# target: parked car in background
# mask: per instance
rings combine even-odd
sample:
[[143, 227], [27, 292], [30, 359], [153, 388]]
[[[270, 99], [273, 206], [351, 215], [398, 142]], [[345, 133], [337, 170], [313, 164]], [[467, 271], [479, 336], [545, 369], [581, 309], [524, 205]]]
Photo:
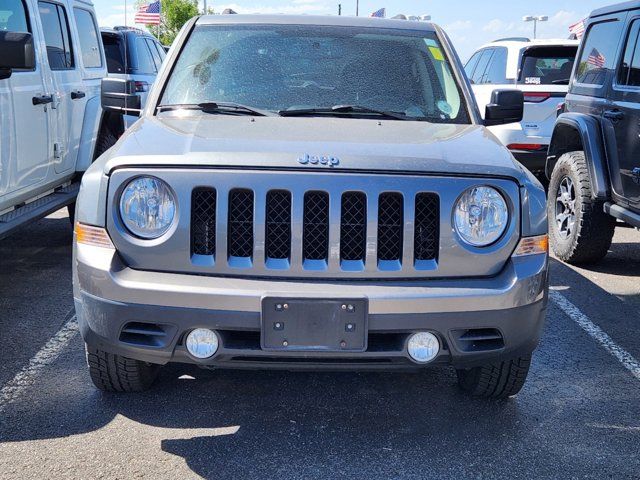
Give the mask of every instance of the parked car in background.
[[[140, 105], [144, 107], [149, 90], [155, 79], [161, 64], [166, 55], [166, 50], [154, 36], [147, 31], [131, 27], [117, 26], [113, 28], [101, 28], [101, 35], [104, 46], [108, 72], [110, 77], [132, 80], [135, 87], [135, 92], [141, 99]], [[108, 133], [113, 143], [131, 124], [137, 120], [137, 116], [114, 114], [108, 113], [110, 129]]]
[[586, 22], [586, 31], [574, 69], [564, 107], [564, 112], [557, 119], [549, 147], [546, 170], [550, 182], [548, 200], [549, 229], [551, 244], [558, 258], [571, 263], [586, 263], [598, 261], [607, 254], [618, 219], [640, 229], [640, 1], [619, 4], [595, 10]]
[[[177, 38], [139, 120], [83, 177], [74, 242], [73, 284], [77, 316], [86, 347], [89, 372], [97, 389], [135, 392], [150, 387], [161, 365], [179, 361], [209, 368], [360, 369], [424, 369], [431, 365], [450, 365], [456, 368], [461, 389], [471, 395], [498, 398], [514, 395], [522, 388], [544, 323], [548, 285], [547, 227], [544, 188], [484, 127], [520, 121], [524, 104], [520, 90], [496, 90], [482, 120], [456, 54], [443, 31], [432, 23], [352, 17], [210, 15], [190, 20]], [[103, 107], [121, 109], [139, 97], [123, 94], [123, 86], [108, 77], [103, 83]]]
[[100, 82], [107, 70], [92, 3], [82, 0], [37, 1], [33, 0], [1, 0], [0, 10], [0, 239], [21, 225], [46, 215], [66, 205], [73, 205], [78, 191], [80, 174], [89, 167], [96, 155], [96, 141], [100, 142], [99, 132], [101, 119]]
[[512, 38], [498, 40], [481, 47], [466, 63], [465, 68], [481, 111], [490, 101], [492, 91], [497, 88], [517, 88], [523, 91], [525, 104], [522, 122], [489, 128], [526, 168], [537, 174], [544, 173], [547, 151], [557, 114], [557, 108], [562, 102], [566, 93], [579, 42], [575, 40], [530, 40], [526, 38]]

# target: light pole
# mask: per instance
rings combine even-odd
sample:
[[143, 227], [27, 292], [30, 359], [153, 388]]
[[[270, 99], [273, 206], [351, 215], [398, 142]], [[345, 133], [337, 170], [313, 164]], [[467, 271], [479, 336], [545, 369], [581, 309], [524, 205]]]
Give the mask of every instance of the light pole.
[[534, 22], [534, 37], [532, 38], [536, 39], [537, 33], [537, 23], [539, 22], [543, 22], [548, 21], [548, 16], [524, 16], [523, 19], [524, 22]]

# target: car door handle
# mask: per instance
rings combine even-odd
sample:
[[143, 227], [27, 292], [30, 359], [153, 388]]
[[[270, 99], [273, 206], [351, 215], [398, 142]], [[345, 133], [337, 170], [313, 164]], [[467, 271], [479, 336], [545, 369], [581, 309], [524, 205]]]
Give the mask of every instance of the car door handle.
[[53, 102], [53, 96], [51, 95], [42, 95], [40, 96], [36, 96], [32, 98], [32, 101], [33, 105], [45, 105]]
[[77, 90], [78, 91], [72, 91], [71, 94], [71, 99], [75, 100], [76, 99], [80, 99], [85, 97], [85, 92]]
[[624, 112], [623, 112], [619, 110], [608, 110], [603, 113], [604, 117], [616, 122], [623, 119], [624, 117]]

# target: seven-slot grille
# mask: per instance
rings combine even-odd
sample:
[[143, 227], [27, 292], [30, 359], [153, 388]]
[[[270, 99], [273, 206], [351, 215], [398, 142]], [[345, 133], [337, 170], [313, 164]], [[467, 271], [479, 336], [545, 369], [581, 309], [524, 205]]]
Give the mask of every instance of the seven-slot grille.
[[[292, 198], [292, 192], [285, 190], [269, 190], [263, 198], [256, 198], [252, 189], [232, 189], [228, 197], [226, 253], [227, 258], [237, 257], [254, 259], [256, 228], [264, 229], [264, 260], [274, 259], [291, 261], [294, 246], [302, 247], [299, 255], [305, 265], [311, 260], [317, 269], [318, 262], [329, 262], [330, 240], [331, 204], [339, 205], [339, 243], [340, 261], [346, 270], [364, 269], [368, 249], [367, 227], [373, 221], [376, 228], [377, 263], [392, 262], [400, 267], [402, 262], [412, 258], [415, 263], [437, 260], [439, 245], [439, 198], [435, 193], [421, 192], [411, 198], [405, 198], [401, 193], [389, 192], [373, 194], [357, 191], [342, 192], [334, 198], [324, 191], [306, 191], [302, 198]], [[199, 187], [192, 191], [191, 220], [191, 252], [196, 255], [219, 256], [222, 252], [216, 252], [216, 219], [226, 217], [217, 208], [215, 189]], [[292, 236], [292, 226], [295, 221], [301, 222], [302, 238], [297, 243]], [[414, 226], [405, 222], [405, 202], [409, 202], [414, 214]], [[376, 195], [377, 207], [372, 212], [368, 208], [368, 195]], [[293, 218], [295, 202], [301, 202], [301, 219]], [[408, 238], [413, 238], [411, 244], [406, 241], [408, 229], [414, 231]], [[413, 255], [407, 256], [405, 249], [410, 248], [413, 243]], [[264, 225], [255, 225], [255, 218], [264, 219]], [[263, 212], [257, 212], [256, 208], [264, 208]]]

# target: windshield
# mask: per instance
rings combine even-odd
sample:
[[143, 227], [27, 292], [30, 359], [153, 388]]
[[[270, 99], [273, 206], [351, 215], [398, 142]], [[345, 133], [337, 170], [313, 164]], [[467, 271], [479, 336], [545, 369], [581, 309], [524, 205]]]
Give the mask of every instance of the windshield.
[[[446, 123], [469, 123], [467, 111], [449, 63], [435, 34], [428, 32], [411, 32], [382, 29], [297, 25], [243, 26], [209, 26], [197, 26], [182, 50], [164, 90], [160, 104], [196, 104], [204, 102], [233, 102], [265, 110], [277, 111], [307, 109], [327, 109], [339, 105], [355, 105], [372, 109], [403, 114], [412, 119]], [[367, 116], [365, 112], [350, 110], [349, 114]]]
[[542, 47], [530, 48], [523, 53], [522, 65], [519, 79], [520, 83], [535, 85], [550, 85], [556, 83], [568, 83], [571, 74], [577, 51], [577, 46], [558, 46], [554, 47]]

